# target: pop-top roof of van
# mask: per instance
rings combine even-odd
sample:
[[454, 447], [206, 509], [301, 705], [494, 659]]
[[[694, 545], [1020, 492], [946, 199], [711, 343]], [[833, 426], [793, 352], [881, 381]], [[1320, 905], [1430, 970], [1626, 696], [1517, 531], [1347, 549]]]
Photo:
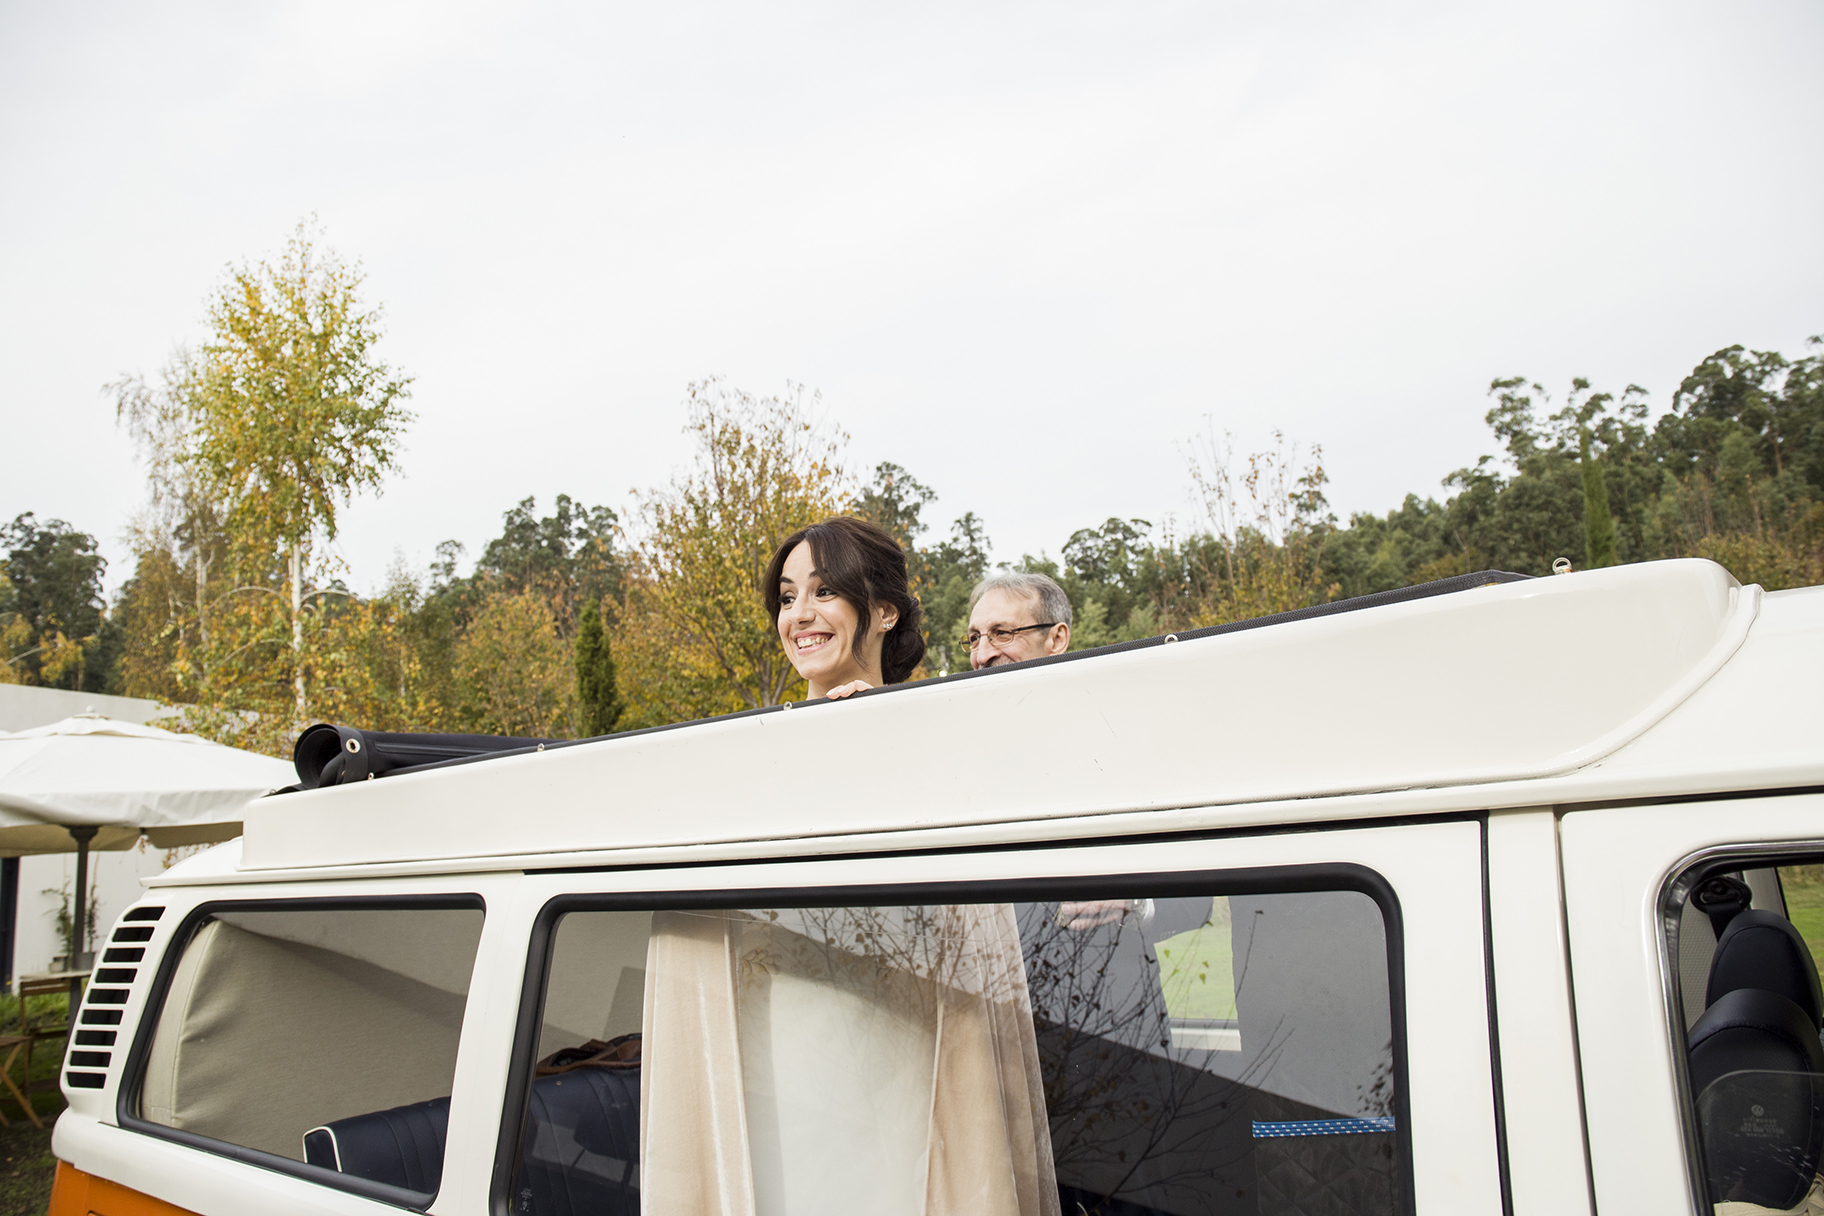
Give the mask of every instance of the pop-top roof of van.
[[[1536, 580], [1489, 574], [1300, 613], [824, 701], [431, 767], [250, 804], [237, 867], [243, 877], [307, 869], [413, 870], [660, 862], [686, 856], [840, 852], [1007, 839], [1196, 829], [1738, 788], [1759, 773], [1761, 789], [1824, 781], [1816, 695], [1781, 698], [1791, 664], [1824, 666], [1824, 589], [1765, 597], [1707, 561], [1646, 563]], [[1763, 604], [1785, 599], [1783, 642], [1762, 647], [1743, 682], [1713, 679], [1741, 652]]]
[[[294, 764], [300, 781], [279, 793], [343, 784], [492, 759], [516, 752], [533, 752], [597, 741], [445, 733], [381, 732], [321, 722], [302, 731], [294, 745]], [[1037, 663], [1073, 662], [1105, 654], [1243, 631], [1523, 580], [1530, 576], [1501, 571], [1481, 571], [1287, 611], [1040, 659]], [[642, 733], [693, 727], [704, 719], [646, 728]], [[991, 670], [959, 672], [944, 678], [957, 679], [988, 676]], [[778, 706], [740, 711], [723, 719], [781, 710]]]

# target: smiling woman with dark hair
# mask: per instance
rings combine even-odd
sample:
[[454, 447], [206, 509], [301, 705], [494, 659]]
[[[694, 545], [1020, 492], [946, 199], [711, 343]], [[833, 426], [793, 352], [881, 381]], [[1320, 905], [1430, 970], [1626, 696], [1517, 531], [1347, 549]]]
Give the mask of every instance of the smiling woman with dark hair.
[[763, 595], [789, 659], [809, 686], [809, 697], [841, 698], [867, 688], [903, 682], [921, 662], [926, 647], [920, 628], [922, 610], [909, 585], [905, 555], [896, 539], [882, 527], [854, 517], [835, 517], [796, 532], [781, 544], [768, 566], [762, 585]]

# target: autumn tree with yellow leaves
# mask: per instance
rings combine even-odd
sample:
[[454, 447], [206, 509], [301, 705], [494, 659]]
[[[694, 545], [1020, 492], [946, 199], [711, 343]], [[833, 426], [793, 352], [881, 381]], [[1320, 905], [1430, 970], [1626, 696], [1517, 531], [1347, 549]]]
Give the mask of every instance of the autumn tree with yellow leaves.
[[619, 725], [627, 729], [776, 704], [802, 695], [803, 683], [789, 662], [761, 600], [759, 580], [774, 550], [791, 532], [847, 509], [854, 495], [843, 462], [846, 433], [819, 425], [814, 415], [819, 398], [794, 385], [782, 396], [759, 397], [712, 378], [690, 384], [686, 397], [687, 429], [695, 444], [693, 464], [668, 487], [641, 494], [625, 595], [619, 607], [615, 643], [627, 704]]
[[283, 591], [254, 584], [248, 589], [276, 593], [286, 629], [295, 721], [301, 729], [309, 715], [308, 613], [321, 613], [323, 599], [341, 592], [325, 586], [307, 587], [312, 557], [337, 534], [338, 509], [360, 488], [377, 488], [393, 466], [403, 429], [411, 416], [403, 406], [410, 384], [376, 357], [380, 312], [363, 307], [357, 293], [363, 275], [329, 251], [317, 249], [310, 228], [301, 223], [276, 266], [266, 263], [234, 270], [210, 306], [213, 338], [203, 346], [192, 389], [197, 439], [187, 458], [215, 493], [230, 535], [257, 560], [283, 555]]
[[387, 664], [366, 662], [398, 626], [381, 607], [352, 597], [322, 553], [337, 534], [339, 510], [360, 490], [377, 488], [395, 464], [410, 383], [377, 357], [380, 312], [360, 302], [361, 271], [320, 246], [311, 226], [300, 223], [277, 262], [234, 267], [209, 303], [210, 338], [195, 351], [179, 351], [155, 389], [134, 376], [108, 386], [147, 466], [151, 502], [135, 530], [140, 555], [126, 628], [130, 640], [123, 691], [215, 708], [237, 723], [251, 710], [278, 736], [304, 725], [310, 716], [372, 706]]

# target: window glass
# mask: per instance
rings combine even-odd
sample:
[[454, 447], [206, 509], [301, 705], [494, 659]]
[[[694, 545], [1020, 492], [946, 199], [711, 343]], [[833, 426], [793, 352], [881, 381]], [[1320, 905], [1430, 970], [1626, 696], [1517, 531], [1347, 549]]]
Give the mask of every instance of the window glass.
[[477, 908], [366, 908], [219, 911], [194, 930], [175, 969], [158, 1018], [139, 1085], [139, 1117], [151, 1123], [419, 1193], [435, 1192], [440, 1178], [449, 1094], [483, 913]]
[[1788, 916], [1807, 944], [1815, 963], [1824, 968], [1824, 863], [1778, 867], [1777, 872]]
[[1824, 869], [1810, 865], [1726, 869], [1714, 863], [1687, 874], [1674, 884], [1678, 905], [1668, 909], [1665, 925], [1677, 937], [1667, 954], [1676, 960], [1685, 1036], [1685, 1064], [1700, 1186], [1718, 1215], [1769, 1210], [1824, 1210], [1824, 1181], [1818, 1174], [1824, 1159], [1824, 1002], [1816, 962], [1824, 913], [1817, 877]]
[[1129, 1216], [1147, 1213], [1397, 1212], [1395, 1085], [1385, 932], [1378, 905], [1361, 893], [1336, 891], [1032, 903], [660, 911], [571, 911], [558, 919], [509, 1206], [517, 1214], [725, 1209], [773, 1214], [970, 1212]]

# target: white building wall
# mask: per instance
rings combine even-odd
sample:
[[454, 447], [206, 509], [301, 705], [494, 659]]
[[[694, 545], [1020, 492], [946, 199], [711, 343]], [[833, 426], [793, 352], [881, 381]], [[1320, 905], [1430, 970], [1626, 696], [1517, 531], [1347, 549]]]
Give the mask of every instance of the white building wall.
[[[19, 895], [12, 979], [19, 975], [47, 971], [54, 956], [63, 952], [56, 926], [57, 911], [63, 901], [59, 893], [65, 884], [74, 889], [75, 853], [27, 856], [20, 859]], [[116, 918], [142, 895], [141, 878], [163, 872], [165, 852], [149, 845], [142, 837], [139, 845], [126, 851], [90, 854], [90, 878], [98, 897], [96, 942], [98, 950]]]
[[17, 731], [48, 724], [79, 714], [94, 713], [117, 720], [143, 724], [152, 719], [177, 713], [179, 709], [150, 700], [20, 685], [0, 684], [0, 730]]

